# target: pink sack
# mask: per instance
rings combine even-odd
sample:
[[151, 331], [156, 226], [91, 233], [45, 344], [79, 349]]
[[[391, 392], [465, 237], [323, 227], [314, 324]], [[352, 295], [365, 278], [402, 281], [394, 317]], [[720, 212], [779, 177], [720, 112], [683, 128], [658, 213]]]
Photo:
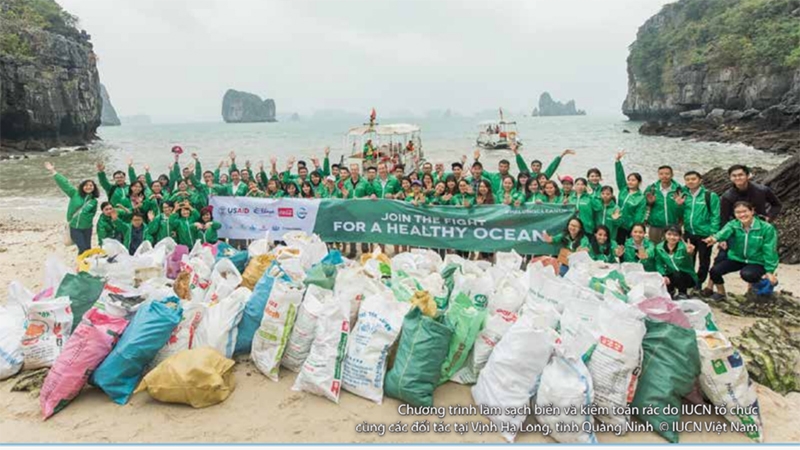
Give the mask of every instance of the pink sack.
[[205, 248], [209, 248], [213, 256], [216, 258], [218, 253], [218, 243], [212, 244], [204, 243], [201, 245]]
[[167, 277], [170, 279], [176, 279], [181, 270], [181, 260], [183, 255], [186, 255], [190, 252], [187, 246], [178, 244], [174, 250], [167, 260]]
[[78, 395], [87, 382], [92, 373], [108, 355], [128, 324], [127, 319], [111, 316], [93, 307], [86, 314], [65, 345], [61, 353], [47, 374], [39, 396], [41, 411], [45, 420], [68, 405], [68, 403]]
[[689, 329], [693, 328], [690, 323], [688, 318], [677, 303], [670, 299], [659, 297], [655, 297], [639, 302], [636, 306], [649, 317], [657, 320], [670, 323], [677, 326]]

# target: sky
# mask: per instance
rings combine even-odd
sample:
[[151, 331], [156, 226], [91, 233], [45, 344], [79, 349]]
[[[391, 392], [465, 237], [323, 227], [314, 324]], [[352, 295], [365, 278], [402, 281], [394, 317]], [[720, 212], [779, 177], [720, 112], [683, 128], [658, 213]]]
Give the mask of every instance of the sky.
[[509, 112], [532, 111], [544, 90], [560, 101], [575, 100], [579, 108], [596, 115], [618, 115], [627, 90], [626, 58], [638, 28], [668, 0], [255, 0], [57, 0], [66, 10], [80, 18], [80, 25], [91, 35], [98, 61], [100, 76], [119, 115], [149, 114], [156, 122], [221, 121], [221, 100], [228, 87], [276, 100], [278, 114], [311, 114], [325, 109], [367, 113], [374, 106], [381, 114], [394, 115], [450, 109], [465, 116], [500, 107]]

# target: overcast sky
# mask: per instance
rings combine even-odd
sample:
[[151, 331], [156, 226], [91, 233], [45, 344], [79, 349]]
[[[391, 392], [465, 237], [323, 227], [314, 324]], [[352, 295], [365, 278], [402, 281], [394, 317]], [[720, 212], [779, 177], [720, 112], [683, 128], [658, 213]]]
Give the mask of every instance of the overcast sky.
[[536, 105], [540, 92], [547, 90], [558, 100], [573, 99], [591, 114], [619, 114], [627, 83], [625, 58], [639, 26], [668, 0], [521, 0], [517, 1], [431, 0], [312, 1], [300, 0], [56, 0], [80, 19], [80, 25], [92, 35], [101, 77], [119, 115], [148, 114], [158, 121], [220, 120], [221, 98], [228, 87], [275, 99], [279, 114], [330, 109], [367, 112], [373, 105], [383, 113], [407, 110], [421, 115], [429, 110], [450, 108], [464, 114], [500, 107], [510, 111], [529, 111]]

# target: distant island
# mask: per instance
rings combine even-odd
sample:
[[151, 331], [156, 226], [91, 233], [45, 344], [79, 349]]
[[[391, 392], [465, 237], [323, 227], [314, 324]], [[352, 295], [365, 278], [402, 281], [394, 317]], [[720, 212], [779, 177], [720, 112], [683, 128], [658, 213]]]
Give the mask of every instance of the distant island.
[[228, 89], [223, 97], [222, 108], [222, 114], [223, 120], [227, 123], [275, 122], [276, 122], [276, 106], [273, 99], [262, 100], [259, 96], [251, 93]]
[[570, 100], [565, 104], [554, 100], [548, 92], [543, 92], [539, 98], [538, 107], [534, 109], [531, 115], [534, 117], [539, 116], [563, 116], [586, 115], [586, 111], [582, 110], [576, 109], [576, 105], [574, 100]]
[[105, 86], [100, 82], [100, 91], [102, 100], [101, 113], [101, 126], [117, 126], [121, 125], [121, 122], [114, 107], [111, 102], [110, 97]]

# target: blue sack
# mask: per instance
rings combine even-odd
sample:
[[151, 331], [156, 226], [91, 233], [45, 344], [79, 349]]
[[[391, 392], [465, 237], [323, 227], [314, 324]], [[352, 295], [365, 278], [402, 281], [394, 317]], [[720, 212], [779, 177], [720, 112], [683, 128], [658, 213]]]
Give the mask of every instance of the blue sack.
[[183, 311], [178, 298], [174, 296], [162, 300], [147, 302], [139, 308], [117, 344], [93, 374], [91, 382], [105, 392], [115, 403], [125, 404], [133, 393], [146, 367], [154, 358], [159, 351], [168, 341], [174, 328], [180, 323]]
[[240, 273], [243, 273], [247, 265], [249, 258], [249, 254], [247, 250], [239, 250], [224, 242], [219, 242], [217, 248], [217, 254], [215, 262], [221, 259], [226, 258], [231, 260]]
[[340, 251], [334, 249], [329, 252], [319, 263], [325, 263], [335, 265], [340, 265], [344, 264], [344, 260]]
[[290, 277], [284, 272], [279, 263], [274, 260], [256, 284], [250, 297], [245, 306], [242, 318], [238, 326], [237, 338], [234, 351], [234, 355], [243, 354], [249, 354], [251, 350], [253, 338], [261, 323], [266, 305], [276, 278], [280, 278], [286, 281], [291, 281]]
[[753, 284], [753, 288], [758, 296], [767, 296], [772, 295], [774, 291], [774, 287], [768, 279], [762, 279], [757, 283]]

